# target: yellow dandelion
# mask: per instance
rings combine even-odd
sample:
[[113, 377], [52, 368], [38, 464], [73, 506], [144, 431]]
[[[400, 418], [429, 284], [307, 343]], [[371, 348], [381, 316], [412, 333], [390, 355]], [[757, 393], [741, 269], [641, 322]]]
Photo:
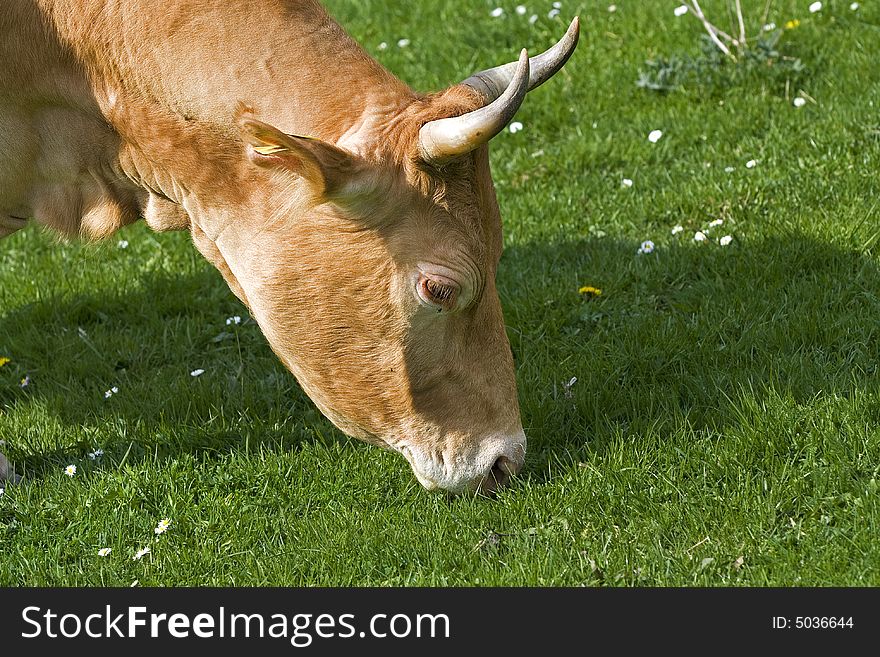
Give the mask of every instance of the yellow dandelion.
[[800, 24], [800, 23], [799, 19], [792, 19], [794, 20], [790, 20], [784, 24], [784, 29], [788, 30], [797, 28]]
[[589, 298], [593, 298], [598, 297], [602, 295], [602, 290], [598, 288], [590, 286], [583, 286], [578, 290], [579, 294], [583, 295]]
[[7, 364], [11, 362], [11, 358], [5, 357], [0, 357], [0, 367], [2, 367]]

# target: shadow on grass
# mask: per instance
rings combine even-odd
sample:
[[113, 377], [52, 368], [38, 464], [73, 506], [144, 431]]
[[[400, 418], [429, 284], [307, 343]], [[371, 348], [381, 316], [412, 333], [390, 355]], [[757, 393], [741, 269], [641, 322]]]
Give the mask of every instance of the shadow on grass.
[[[156, 456], [163, 458], [186, 452], [210, 459], [237, 449], [286, 449], [303, 440], [325, 442], [332, 439], [335, 428], [321, 416], [277, 359], [242, 305], [232, 295], [218, 274], [205, 263], [204, 270], [189, 276], [144, 275], [132, 289], [119, 292], [107, 290], [28, 304], [0, 315], [0, 336], [14, 360], [0, 371], [0, 437], [9, 442], [9, 455], [31, 480], [99, 447], [110, 457], [130, 463]], [[21, 420], [32, 415], [47, 426], [21, 429]], [[43, 430], [53, 435], [57, 449], [40, 445]], [[11, 436], [10, 417], [17, 421], [20, 433]], [[28, 377], [28, 386], [21, 388], [22, 378]]]
[[[672, 430], [683, 422], [697, 431], [713, 431], [739, 423], [747, 399], [759, 404], [767, 396], [787, 397], [804, 404], [822, 394], [843, 395], [878, 388], [880, 271], [870, 256], [795, 235], [760, 241], [736, 240], [729, 247], [673, 239], [648, 255], [636, 256], [637, 244], [602, 238], [508, 248], [501, 263], [499, 284], [516, 361], [523, 419], [531, 443], [525, 476], [539, 480], [554, 476], [549, 464], [564, 454], [576, 460], [601, 451], [610, 440]], [[39, 477], [78, 449], [83, 453], [99, 446], [129, 460], [183, 453], [215, 455], [249, 446], [281, 449], [302, 441], [333, 440], [341, 436], [316, 410], [274, 356], [254, 323], [225, 325], [226, 316], [247, 315], [216, 274], [207, 268], [194, 276], [145, 276], [135, 290], [109, 294], [100, 290], [58, 302], [42, 301], [7, 311], [0, 319], [5, 344], [16, 357], [0, 374], [0, 412], [26, 415], [30, 406], [57, 422], [54, 431], [72, 436], [55, 449], [35, 446], [37, 440], [10, 440], [12, 455], [30, 478]], [[602, 296], [589, 300], [576, 292], [582, 284], [603, 289]], [[22, 390], [19, 379], [30, 374], [32, 383]], [[121, 391], [105, 400], [104, 393], [115, 385]], [[579, 379], [568, 391], [563, 384], [573, 377]]]
[[[503, 301], [517, 364], [524, 424], [530, 437], [529, 473], [540, 481], [554, 474], [553, 462], [587, 460], [603, 451], [611, 441], [638, 441], [649, 435], [661, 437], [685, 430], [709, 434], [738, 427], [780, 399], [806, 406], [818, 398], [844, 397], [877, 391], [880, 383], [880, 272], [873, 257], [798, 235], [759, 240], [738, 239], [721, 248], [716, 233], [710, 243], [696, 244], [687, 233], [660, 243], [653, 254], [637, 255], [638, 244], [604, 239], [576, 240], [554, 245], [530, 245], [507, 250], [501, 268]], [[602, 289], [601, 296], [590, 299], [577, 293], [583, 284]], [[565, 389], [574, 376], [578, 382]]]

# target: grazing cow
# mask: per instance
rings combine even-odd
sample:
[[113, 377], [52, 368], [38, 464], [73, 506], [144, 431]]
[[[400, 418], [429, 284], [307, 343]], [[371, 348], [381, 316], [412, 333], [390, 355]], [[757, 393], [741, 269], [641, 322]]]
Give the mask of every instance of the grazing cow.
[[439, 93], [418, 95], [374, 60], [313, 0], [169, 0], [1, 0], [0, 21], [0, 238], [22, 228], [29, 219], [65, 235], [99, 239], [142, 217], [153, 230], [189, 230], [197, 249], [216, 267], [259, 324], [270, 345], [322, 412], [347, 434], [402, 453], [426, 489], [492, 492], [522, 467], [526, 445], [518, 405], [513, 363], [494, 280], [502, 248], [501, 221], [490, 174], [487, 142], [506, 126], [529, 91], [559, 71], [579, 39], [577, 18], [559, 43], [543, 54], [481, 72]]

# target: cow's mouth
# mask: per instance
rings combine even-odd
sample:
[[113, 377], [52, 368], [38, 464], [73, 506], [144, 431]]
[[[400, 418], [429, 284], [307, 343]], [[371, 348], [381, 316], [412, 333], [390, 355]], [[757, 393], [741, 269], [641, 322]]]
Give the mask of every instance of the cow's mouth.
[[492, 496], [509, 483], [510, 479], [519, 471], [523, 464], [525, 451], [525, 436], [521, 432], [514, 439], [506, 438], [488, 439], [482, 449], [475, 450], [471, 458], [464, 459], [454, 469], [446, 458], [441, 463], [425, 454], [418, 448], [401, 442], [391, 446], [394, 450], [400, 452], [408, 461], [417, 479], [425, 489], [432, 491], [441, 489], [451, 494], [478, 493]]

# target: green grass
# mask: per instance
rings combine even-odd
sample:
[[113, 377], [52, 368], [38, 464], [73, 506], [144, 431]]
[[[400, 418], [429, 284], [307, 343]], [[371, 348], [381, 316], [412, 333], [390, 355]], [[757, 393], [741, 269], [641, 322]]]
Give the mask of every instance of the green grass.
[[[525, 129], [497, 137], [491, 154], [505, 226], [506, 249], [498, 275], [530, 448], [524, 473], [494, 501], [424, 493], [401, 457], [346, 438], [324, 420], [272, 354], [253, 321], [227, 327], [226, 317], [247, 314], [184, 234], [155, 235], [139, 224], [103, 245], [63, 244], [33, 228], [0, 243], [0, 353], [13, 361], [0, 369], [0, 436], [26, 480], [0, 497], [0, 584], [23, 585], [400, 585], [880, 585], [880, 210], [880, 7], [866, 1], [857, 13], [838, 0], [811, 16], [807, 0], [775, 2], [769, 20], [802, 19], [782, 40], [783, 49], [807, 66], [795, 81], [753, 69], [746, 75], [714, 74], [663, 96], [637, 87], [638, 71], [650, 57], [699, 54], [701, 27], [692, 16], [675, 18], [667, 1], [619, 2], [614, 14], [604, 2], [564, 2], [561, 18], [550, 20], [543, 2], [533, 27], [506, 2], [403, 3], [374, 0], [332, 0], [330, 9], [357, 39], [416, 89], [435, 89], [485, 67], [549, 45], [575, 12], [583, 17], [582, 45], [561, 75], [530, 95], [518, 116]], [[699, 245], [691, 237], [716, 217], [725, 220]], [[156, 541], [152, 530], [163, 516], [173, 519], [169, 531]], [[582, 284], [603, 288], [598, 300], [579, 297]], [[764, 0], [744, 2], [747, 15], [757, 17]], [[635, 255], [647, 238], [658, 245], [651, 255]], [[791, 99], [802, 91], [813, 100], [797, 110]], [[508, 10], [502, 20], [488, 17], [496, 3]], [[153, 553], [137, 562], [130, 556], [148, 544]], [[665, 133], [656, 145], [645, 138], [653, 128]], [[71, 462], [79, 468], [73, 479], [62, 473]], [[106, 452], [98, 461], [86, 457], [96, 447]], [[717, 15], [720, 1], [702, 4]], [[568, 396], [562, 383], [577, 378]]]

